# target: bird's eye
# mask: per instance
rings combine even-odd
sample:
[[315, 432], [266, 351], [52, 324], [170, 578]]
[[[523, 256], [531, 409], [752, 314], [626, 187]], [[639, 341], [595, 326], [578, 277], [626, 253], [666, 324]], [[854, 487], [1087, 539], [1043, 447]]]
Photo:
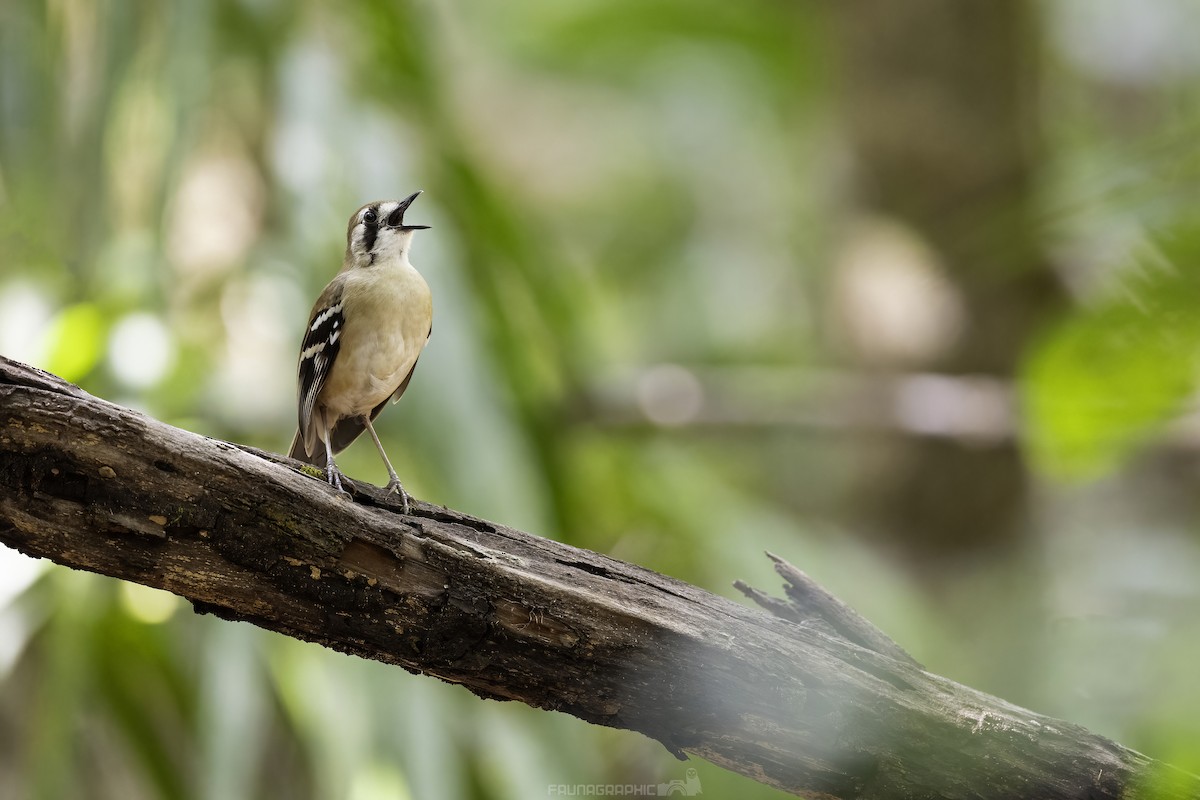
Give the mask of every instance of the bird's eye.
[[377, 223], [378, 219], [377, 213], [373, 209], [369, 209], [364, 212], [362, 219], [363, 222], [368, 225], [373, 225]]

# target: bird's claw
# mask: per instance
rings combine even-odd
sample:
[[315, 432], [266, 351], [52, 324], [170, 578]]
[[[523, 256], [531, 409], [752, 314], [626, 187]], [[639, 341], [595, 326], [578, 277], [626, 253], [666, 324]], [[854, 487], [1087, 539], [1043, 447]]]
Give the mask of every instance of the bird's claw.
[[328, 483], [342, 496], [348, 498], [352, 497], [348, 491], [343, 487], [342, 481], [342, 477], [339, 470], [331, 462], [326, 469], [326, 475]]
[[392, 494], [396, 494], [400, 496], [402, 507], [402, 511], [405, 515], [410, 513], [410, 497], [403, 487], [398, 478], [392, 478], [385, 488], [385, 492]]

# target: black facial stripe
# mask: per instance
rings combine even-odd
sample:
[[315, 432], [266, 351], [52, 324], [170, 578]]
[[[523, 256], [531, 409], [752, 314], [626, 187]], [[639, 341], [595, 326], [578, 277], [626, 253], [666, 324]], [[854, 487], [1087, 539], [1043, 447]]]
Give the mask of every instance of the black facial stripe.
[[365, 228], [363, 241], [365, 252], [372, 252], [378, 231], [378, 225], [370, 225], [372, 224], [363, 223]]

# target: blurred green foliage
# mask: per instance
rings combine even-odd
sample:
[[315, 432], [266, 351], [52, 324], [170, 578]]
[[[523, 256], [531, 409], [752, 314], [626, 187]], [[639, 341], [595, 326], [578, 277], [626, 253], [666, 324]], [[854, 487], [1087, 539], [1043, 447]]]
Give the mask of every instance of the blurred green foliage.
[[1028, 358], [1023, 384], [1031, 453], [1047, 471], [1061, 476], [1094, 477], [1110, 473], [1129, 455], [1129, 451], [1186, 410], [1184, 404], [1195, 396], [1200, 380], [1200, 315], [1196, 314], [1195, 301], [1200, 295], [1200, 226], [1191, 218], [1182, 225], [1162, 232], [1132, 255], [1130, 264], [1119, 268], [1120, 284], [1107, 298], [1063, 321]]
[[[293, 433], [296, 350], [309, 304], [340, 263], [346, 215], [364, 201], [426, 189], [413, 211], [434, 228], [416, 239], [414, 260], [435, 291], [434, 336], [404, 402], [381, 417], [380, 432], [404, 482], [417, 496], [646, 565], [726, 595], [735, 577], [767, 589], [778, 583], [761, 551], [784, 554], [898, 639], [933, 670], [1182, 763], [1200, 749], [1200, 703], [1191, 674], [1200, 649], [1194, 443], [1163, 437], [1195, 389], [1197, 236], [1193, 215], [1195, 103], [1194, 14], [1182, 1], [1059, 0], [1037, 6], [1045, 143], [1034, 192], [1053, 266], [1079, 300], [1078, 309], [1042, 336], [1022, 368], [1020, 438], [1041, 482], [1021, 552], [981, 555], [939, 578], [853, 536], [840, 512], [855, 507], [849, 444], [881, 433], [819, 422], [847, 410], [835, 398], [798, 416], [813, 383], [799, 371], [857, 368], [839, 331], [863, 321], [833, 300], [862, 215], [839, 95], [850, 55], [825, 5], [805, 2], [416, 2], [10, 0], [0, 5], [0, 353], [53, 370], [95, 393], [203, 434], [282, 451]], [[553, 784], [654, 783], [683, 777], [683, 767], [648, 739], [509, 704], [480, 701], [459, 688], [195, 614], [173, 597], [32, 563], [0, 550], [0, 798], [538, 798]], [[894, 244], [872, 250], [908, 328], [928, 321], [904, 302], [924, 291]], [[705, 763], [696, 764], [707, 797], [773, 797], [779, 794]], [[339, 460], [349, 475], [380, 483], [384, 472], [368, 442]], [[707, 374], [727, 376], [726, 394], [696, 395]], [[764, 405], [735, 403], [749, 385]]]

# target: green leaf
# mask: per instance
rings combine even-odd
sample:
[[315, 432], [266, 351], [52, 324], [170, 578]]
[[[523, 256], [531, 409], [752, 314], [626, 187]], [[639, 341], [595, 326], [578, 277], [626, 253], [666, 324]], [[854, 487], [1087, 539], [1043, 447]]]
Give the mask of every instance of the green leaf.
[[1159, 236], [1135, 254], [1120, 292], [1063, 322], [1026, 357], [1021, 385], [1026, 442], [1035, 465], [1047, 473], [1062, 478], [1096, 478], [1116, 468], [1131, 451], [1184, 409], [1185, 401], [1197, 391], [1200, 361], [1200, 224], [1192, 223]]

